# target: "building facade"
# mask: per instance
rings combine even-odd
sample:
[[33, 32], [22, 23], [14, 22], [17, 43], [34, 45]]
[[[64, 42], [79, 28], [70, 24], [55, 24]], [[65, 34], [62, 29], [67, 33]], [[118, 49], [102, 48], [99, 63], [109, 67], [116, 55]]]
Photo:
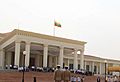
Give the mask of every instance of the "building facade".
[[64, 65], [68, 65], [70, 69], [85, 69], [91, 71], [95, 73], [100, 73], [100, 74], [104, 73], [104, 60], [105, 60], [109, 61], [107, 63], [108, 66], [119, 65], [120, 63], [120, 61], [116, 60], [113, 60], [96, 57], [87, 55], [84, 55], [84, 50], [86, 42], [82, 41], [73, 40], [54, 36], [45, 35], [31, 32], [16, 29], [11, 32], [3, 34], [0, 34], [0, 69], [4, 69], [5, 67], [5, 65], [17, 65], [18, 67], [23, 66], [23, 51], [26, 51], [25, 58], [25, 66], [29, 66], [46, 67], [56, 67], [57, 64], [61, 65], [61, 67], [64, 67]]

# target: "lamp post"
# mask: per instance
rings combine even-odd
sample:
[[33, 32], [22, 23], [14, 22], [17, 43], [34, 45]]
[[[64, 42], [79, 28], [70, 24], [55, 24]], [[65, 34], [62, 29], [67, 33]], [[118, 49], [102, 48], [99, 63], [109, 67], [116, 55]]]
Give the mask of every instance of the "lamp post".
[[106, 68], [107, 60], [103, 61], [105, 62], [105, 82], [107, 82], [106, 77]]
[[23, 51], [23, 71], [22, 82], [24, 82], [24, 77], [25, 65], [25, 61], [26, 51]]

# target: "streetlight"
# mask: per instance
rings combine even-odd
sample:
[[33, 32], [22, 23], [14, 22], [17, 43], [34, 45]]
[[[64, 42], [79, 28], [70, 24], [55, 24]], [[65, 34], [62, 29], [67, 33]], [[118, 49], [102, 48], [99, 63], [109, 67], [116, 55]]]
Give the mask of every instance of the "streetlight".
[[22, 82], [24, 82], [24, 77], [25, 65], [25, 61], [26, 51], [23, 51], [23, 73]]
[[105, 82], [107, 82], [106, 77], [106, 68], [107, 60], [103, 61], [105, 62]]

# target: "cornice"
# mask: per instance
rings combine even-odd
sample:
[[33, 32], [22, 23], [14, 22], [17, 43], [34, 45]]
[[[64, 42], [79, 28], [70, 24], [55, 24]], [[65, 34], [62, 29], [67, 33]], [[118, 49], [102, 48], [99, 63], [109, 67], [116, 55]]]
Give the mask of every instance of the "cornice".
[[95, 56], [88, 55], [84, 55], [85, 59], [93, 59], [100, 60], [104, 62], [104, 60], [107, 60], [109, 62], [114, 62], [112, 61], [116, 62], [120, 62], [120, 60], [110, 59], [103, 58]]
[[62, 42], [75, 44], [82, 45], [86, 44], [87, 42], [75, 40], [63, 38], [54, 36], [47, 35], [38, 33], [30, 32], [21, 30], [15, 29], [16, 34], [21, 35], [30, 36], [44, 39], [53, 40]]
[[12, 37], [12, 36], [17, 35], [22, 35], [30, 37], [35, 37], [45, 39], [57, 41], [67, 43], [75, 44], [79, 45], [83, 45], [87, 43], [87, 42], [75, 40], [63, 38], [54, 36], [47, 35], [38, 33], [30, 32], [16, 29], [14, 30], [6, 37], [0, 42], [0, 44], [3, 43]]

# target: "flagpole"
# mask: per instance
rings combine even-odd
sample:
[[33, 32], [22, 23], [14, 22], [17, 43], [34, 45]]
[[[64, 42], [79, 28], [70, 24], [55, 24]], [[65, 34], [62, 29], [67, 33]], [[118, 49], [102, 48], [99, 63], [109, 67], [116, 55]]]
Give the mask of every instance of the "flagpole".
[[54, 25], [53, 32], [53, 36], [55, 36], [55, 27]]
[[19, 31], [19, 24], [17, 24], [17, 28]]
[[54, 25], [53, 32], [53, 36], [55, 36], [55, 18], [54, 20]]

